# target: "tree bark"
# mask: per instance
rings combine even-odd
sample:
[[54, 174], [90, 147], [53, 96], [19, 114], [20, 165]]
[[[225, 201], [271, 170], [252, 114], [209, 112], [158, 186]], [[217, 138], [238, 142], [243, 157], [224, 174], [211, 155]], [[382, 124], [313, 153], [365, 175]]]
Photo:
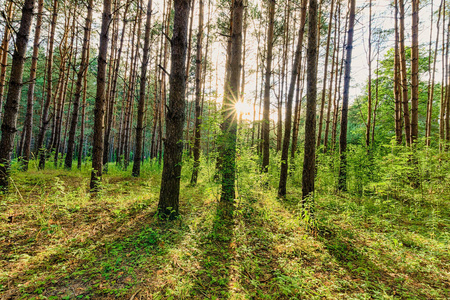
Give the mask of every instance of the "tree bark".
[[[278, 196], [283, 197], [286, 195], [286, 188], [288, 173], [288, 166], [289, 146], [292, 123], [292, 105], [298, 73], [301, 68], [301, 51], [303, 43], [304, 23], [301, 23], [298, 35], [298, 40], [296, 49], [294, 63], [292, 67], [292, 71], [286, 106], [285, 121], [285, 130], [282, 150], [281, 159], [281, 168], [279, 184], [278, 191]], [[306, 0], [303, 0], [301, 4], [306, 5]]]
[[355, 17], [355, 5], [356, 0], [350, 0], [350, 9], [348, 31], [348, 35], [346, 49], [345, 67], [344, 84], [343, 91], [342, 112], [341, 121], [340, 144], [340, 165], [339, 172], [338, 189], [341, 191], [347, 191], [347, 137], [348, 115], [348, 107], [349, 93], [351, 74], [351, 64], [352, 58], [353, 40]]
[[[434, 93], [435, 79], [435, 73], [437, 56], [439, 39], [440, 24], [442, 5], [443, 7], [443, 0], [441, 0], [441, 5], [440, 3], [437, 24], [437, 29], [436, 38], [434, 51], [433, 66], [430, 70], [431, 74], [430, 79], [428, 90], [427, 106], [426, 125], [426, 135], [425, 133], [426, 141], [426, 146], [430, 146], [431, 142], [430, 138], [431, 134], [431, 127], [432, 113]], [[430, 35], [430, 51], [431, 49], [431, 32]], [[431, 11], [431, 15], [433, 15], [433, 8]], [[431, 50], [430, 52], [430, 59], [431, 57]]]
[[[237, 118], [236, 111], [234, 106], [239, 94], [239, 87], [241, 70], [242, 48], [242, 40], [243, 18], [244, 5], [243, 0], [234, 0], [232, 8], [232, 21], [231, 44], [229, 62], [227, 67], [229, 76], [225, 83], [224, 99], [223, 108], [224, 120], [222, 125], [223, 143], [222, 191], [220, 202], [227, 205], [233, 204], [235, 198], [236, 146]], [[226, 214], [228, 214], [232, 211], [227, 211]]]
[[330, 13], [330, 17], [328, 27], [327, 41], [326, 48], [325, 60], [324, 71], [322, 91], [321, 100], [321, 105], [319, 119], [317, 146], [315, 147], [319, 148], [321, 143], [322, 133], [323, 121], [324, 111], [326, 92], [326, 88], [328, 73], [329, 52], [330, 48], [331, 34], [333, 20], [334, 6], [334, 0], [331, 1]]
[[265, 76], [264, 96], [263, 117], [262, 135], [263, 141], [263, 149], [262, 172], [268, 172], [269, 159], [270, 153], [270, 148], [269, 144], [270, 140], [270, 100], [271, 78], [272, 69], [273, 49], [274, 24], [275, 6], [275, 0], [270, 0], [269, 7], [269, 18], [267, 44], [267, 50]]
[[411, 145], [411, 126], [409, 109], [408, 88], [407, 78], [406, 61], [405, 47], [404, 34], [404, 27], [405, 29], [404, 21], [405, 17], [404, 4], [404, 0], [398, 0], [400, 12], [399, 13], [400, 29], [399, 27], [400, 43], [400, 62], [401, 78], [402, 98], [405, 132], [405, 138], [407, 146]]
[[173, 220], [179, 213], [179, 203], [180, 181], [183, 144], [182, 140], [185, 115], [185, 90], [186, 80], [185, 76], [186, 60], [188, 19], [190, 4], [190, 0], [174, 0], [174, 24], [173, 35], [171, 41], [172, 46], [170, 79], [169, 105], [166, 120], [166, 135], [163, 168], [160, 195], [158, 207], [158, 213]]
[[43, 109], [41, 117], [41, 121], [40, 128], [37, 140], [35, 149], [35, 153], [38, 153], [40, 159], [39, 164], [39, 169], [45, 169], [45, 159], [46, 151], [44, 148], [44, 142], [45, 136], [49, 123], [53, 116], [49, 116], [49, 110], [52, 99], [52, 84], [53, 78], [52, 74], [53, 64], [54, 40], [56, 27], [56, 23], [58, 14], [58, 0], [54, 0], [53, 5], [52, 17], [51, 21], [49, 42], [47, 60], [47, 77], [46, 98]]
[[43, 0], [38, 0], [38, 10], [37, 14], [35, 34], [34, 39], [32, 61], [30, 71], [30, 84], [28, 89], [27, 98], [27, 106], [25, 123], [24, 127], [25, 134], [25, 138], [23, 152], [22, 168], [25, 172], [28, 168], [28, 163], [30, 158], [31, 152], [31, 142], [32, 134], [33, 114], [34, 92], [36, 81], [36, 71], [38, 59], [39, 49], [39, 42], [42, 22], [43, 8]]
[[412, 36], [411, 59], [411, 144], [417, 142], [418, 136], [418, 113], [419, 91], [419, 45], [418, 36], [419, 14], [419, 0], [412, 0]]
[[107, 55], [108, 49], [108, 30], [111, 19], [111, 0], [103, 0], [103, 6], [102, 21], [100, 37], [100, 41], [98, 59], [97, 86], [94, 113], [94, 125], [92, 159], [92, 168], [90, 186], [90, 190], [94, 193], [99, 191], [102, 176], [103, 158], [103, 125], [105, 99]]
[[401, 80], [400, 68], [401, 70], [400, 63], [399, 40], [398, 15], [398, 7], [397, 0], [394, 0], [394, 11], [395, 17], [394, 15], [395, 25], [395, 45], [394, 68], [394, 86], [395, 108], [395, 120], [396, 140], [397, 144], [401, 146], [402, 140], [402, 107], [401, 103], [402, 103], [400, 94], [401, 90], [401, 85], [400, 78]]
[[148, 0], [147, 9], [144, 43], [142, 64], [141, 68], [140, 81], [140, 87], [138, 107], [137, 117], [136, 136], [136, 144], [134, 158], [134, 162], [132, 171], [132, 175], [136, 177], [140, 176], [140, 161], [142, 157], [143, 133], [144, 128], [145, 100], [145, 84], [147, 81], [147, 69], [149, 58], [150, 38], [151, 22], [152, 4], [152, 0]]
[[318, 38], [317, 27], [318, 22], [317, 18], [318, 8], [317, 0], [309, 0], [309, 8], [308, 13], [309, 17], [308, 24], [308, 38], [307, 61], [307, 102], [306, 113], [305, 132], [304, 155], [302, 185], [302, 207], [305, 208], [305, 205], [309, 197], [313, 205], [313, 199], [315, 187], [314, 185], [315, 175], [315, 169], [316, 155], [315, 151], [316, 133], [316, 109], [317, 87], [317, 42]]
[[11, 157], [12, 152], [14, 145], [14, 140], [16, 131], [19, 103], [23, 82], [23, 73], [28, 40], [30, 32], [33, 16], [34, 0], [25, 0], [22, 10], [22, 17], [20, 23], [19, 31], [17, 33], [15, 42], [15, 48], [13, 56], [8, 92], [5, 104], [5, 110], [1, 126], [0, 157], [0, 190], [7, 191], [8, 185]]
[[[6, 71], [8, 59], [8, 52], [11, 33], [11, 30], [9, 26], [5, 26], [0, 52], [1, 56], [0, 63], [0, 120], [2, 119], [3, 111], [3, 106], [2, 108], [3, 102], [4, 91], [6, 80]], [[9, 0], [7, 7], [7, 21], [11, 23], [14, 11], [13, 0]]]
[[79, 107], [81, 95], [83, 88], [83, 80], [86, 75], [88, 64], [88, 50], [89, 44], [93, 10], [93, 0], [89, 0], [87, 4], [87, 16], [85, 21], [84, 34], [83, 40], [81, 61], [77, 75], [76, 87], [74, 96], [72, 116], [70, 125], [69, 134], [68, 147], [66, 156], [65, 161], [65, 168], [70, 170], [72, 167], [73, 156], [73, 152], [75, 147], [75, 140], [76, 130], [78, 119]]
[[195, 117], [194, 140], [194, 146], [193, 150], [194, 160], [193, 170], [191, 178], [191, 184], [193, 185], [197, 184], [198, 174], [200, 165], [201, 135], [202, 114], [201, 107], [201, 99], [202, 65], [202, 52], [203, 30], [203, 9], [204, 7], [203, 0], [199, 0], [199, 25], [197, 37], [197, 46], [196, 63], [195, 86]]
[[369, 0], [369, 25], [368, 48], [368, 66], [369, 70], [368, 81], [368, 109], [366, 127], [366, 145], [367, 149], [369, 149], [370, 143], [370, 137], [372, 117], [372, 0]]
[[340, 2], [336, 6], [336, 10], [334, 15], [335, 19], [335, 27], [333, 40], [334, 42], [332, 60], [332, 66], [331, 75], [328, 93], [328, 100], [327, 115], [325, 128], [324, 143], [324, 152], [328, 151], [328, 141], [329, 133], [331, 118], [331, 111], [333, 103], [332, 90], [333, 92], [333, 79], [335, 82], [335, 77], [337, 77], [338, 61], [336, 58], [338, 55], [339, 50], [338, 47], [338, 41], [337, 32], [339, 31], [338, 24], [338, 14], [340, 7]]

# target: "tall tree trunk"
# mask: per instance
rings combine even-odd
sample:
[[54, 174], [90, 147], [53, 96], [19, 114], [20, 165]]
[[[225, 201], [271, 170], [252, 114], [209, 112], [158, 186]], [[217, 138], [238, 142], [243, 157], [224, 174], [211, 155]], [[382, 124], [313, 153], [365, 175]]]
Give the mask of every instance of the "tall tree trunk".
[[283, 130], [282, 110], [285, 93], [284, 88], [286, 75], [285, 77], [286, 70], [286, 66], [288, 61], [287, 55], [288, 57], [288, 49], [289, 31], [290, 3], [288, 0], [285, 6], [284, 18], [285, 20], [283, 36], [282, 55], [281, 78], [281, 84], [279, 84], [280, 90], [278, 101], [278, 107], [277, 112], [278, 114], [276, 130], [277, 130], [277, 147], [276, 149], [278, 153], [281, 149], [282, 151]]
[[[124, 39], [126, 30], [127, 20], [127, 15], [129, 8], [130, 4], [130, 0], [126, 1], [123, 17], [123, 23], [121, 35], [120, 43], [112, 77], [111, 88], [109, 97], [110, 101], [110, 108], [108, 111], [108, 116], [106, 125], [105, 130], [103, 162], [105, 169], [106, 167], [109, 154], [110, 143], [110, 139], [112, 127], [112, 123], [114, 112], [117, 88], [117, 84], [119, 73], [121, 59]], [[119, 134], [120, 136], [120, 129]]]
[[[302, 206], [304, 209], [308, 198], [313, 201], [314, 191], [315, 168], [316, 156], [315, 150], [316, 134], [316, 109], [317, 87], [317, 42], [318, 38], [317, 27], [318, 21], [317, 17], [318, 11], [318, 7], [317, 0], [309, 0], [308, 40], [307, 59], [307, 102], [306, 113], [305, 132], [304, 155], [302, 185]], [[312, 206], [314, 202], [310, 205]]]
[[[74, 45], [75, 35], [75, 10], [73, 16], [72, 26], [67, 26], [72, 29], [71, 41], [68, 49], [67, 46], [67, 39], [66, 37], [65, 50], [66, 56], [68, 56], [67, 63], [66, 80], [63, 80], [61, 85], [62, 89], [60, 93], [61, 98], [60, 102], [57, 126], [55, 143], [54, 146], [55, 151], [54, 160], [54, 165], [56, 169], [58, 166], [59, 151], [61, 142], [62, 122], [63, 122], [65, 101], [67, 94], [67, 88], [70, 77], [69, 78], [71, 69], [70, 65], [72, 62], [72, 58]], [[69, 54], [66, 53], [69, 52]]]
[[58, 14], [58, 0], [54, 0], [53, 5], [52, 17], [51, 21], [49, 43], [48, 47], [47, 62], [47, 77], [46, 98], [41, 116], [41, 121], [40, 128], [37, 140], [35, 149], [35, 153], [38, 153], [40, 159], [39, 164], [39, 169], [45, 169], [45, 160], [46, 152], [44, 148], [44, 141], [46, 132], [50, 121], [54, 116], [49, 116], [49, 110], [52, 99], [52, 84], [53, 78], [52, 74], [53, 70], [53, 64], [54, 40], [56, 27], [56, 23]]
[[83, 80], [87, 70], [88, 64], [88, 50], [89, 44], [93, 10], [93, 0], [89, 0], [87, 4], [87, 16], [85, 21], [83, 42], [81, 60], [77, 76], [76, 86], [73, 103], [73, 108], [71, 121], [70, 126], [69, 134], [68, 147], [66, 156], [65, 161], [65, 168], [70, 170], [72, 167], [73, 156], [73, 152], [75, 147], [75, 140], [76, 130], [78, 119], [79, 107], [81, 95], [83, 88]]
[[[131, 147], [132, 133], [132, 129], [134, 113], [134, 109], [135, 89], [137, 73], [137, 62], [139, 59], [139, 44], [141, 28], [141, 10], [138, 10], [136, 17], [137, 29], [135, 34], [133, 34], [133, 40], [132, 45], [136, 44], [134, 48], [134, 53], [132, 50], [131, 64], [132, 66], [130, 74], [129, 103], [129, 108], [126, 127], [126, 134], [124, 142], [124, 166], [125, 170], [127, 169], [129, 164], [130, 158]], [[133, 41], [135, 37], [136, 42]], [[137, 5], [141, 6], [140, 4]], [[145, 95], [145, 89], [144, 92]]]
[[373, 148], [375, 140], [375, 129], [376, 123], [377, 111], [379, 104], [379, 65], [380, 59], [379, 61], [380, 48], [380, 44], [378, 44], [377, 51], [377, 55], [376, 76], [375, 81], [376, 79], [375, 94], [375, 105], [373, 111], [373, 116], [372, 129], [372, 134], [371, 138], [372, 148]]
[[[191, 63], [192, 43], [192, 38], [194, 14], [195, 4], [195, 0], [190, 0], [191, 2], [190, 14], [189, 21], [189, 25], [188, 44], [187, 52], [186, 67], [186, 75], [185, 75], [188, 81], [190, 68]], [[186, 82], [186, 86], [188, 85]]]
[[[444, 0], [441, 1], [439, 8], [438, 18], [436, 27], [437, 27], [436, 39], [435, 43], [433, 63], [433, 67], [430, 70], [431, 74], [428, 86], [428, 93], [426, 123], [426, 135], [425, 133], [426, 141], [426, 146], [430, 146], [431, 142], [430, 138], [431, 134], [431, 127], [432, 113], [434, 93], [435, 79], [435, 74], [437, 55], [438, 49], [439, 37], [440, 25], [439, 27], [441, 16], [441, 12]], [[431, 30], [430, 35], [430, 60], [431, 58], [431, 51], [432, 39]], [[432, 4], [431, 13], [433, 17], [433, 6]], [[430, 23], [433, 24], [433, 22]]]
[[449, 144], [450, 140], [450, 67], [449, 62], [450, 36], [450, 22], [448, 22], [447, 27], [447, 42], [445, 46], [445, 55], [446, 69], [445, 76], [444, 76], [446, 81], [445, 84], [445, 99], [444, 103], [445, 105], [444, 109], [445, 113], [445, 140], [447, 144], [445, 148], [447, 152], [450, 148]]
[[340, 2], [336, 6], [336, 10], [334, 15], [335, 21], [335, 27], [333, 40], [334, 42], [332, 60], [332, 66], [331, 75], [328, 92], [328, 102], [326, 122], [325, 128], [324, 143], [324, 152], [328, 151], [328, 141], [329, 133], [331, 118], [331, 110], [333, 103], [332, 93], [333, 89], [333, 81], [337, 76], [338, 60], [334, 60], [338, 54], [339, 48], [338, 50], [337, 32], [339, 31], [337, 17], [338, 19], [338, 14], [340, 7]]
[[321, 143], [322, 133], [323, 121], [324, 111], [326, 92], [326, 88], [328, 73], [329, 52], [330, 48], [331, 34], [333, 20], [334, 6], [334, 0], [331, 1], [330, 13], [330, 17], [328, 27], [327, 41], [326, 48], [325, 60], [324, 69], [323, 82], [321, 100], [321, 104], [319, 118], [318, 132], [317, 145], [316, 147], [319, 148]]
[[[291, 153], [291, 158], [294, 159], [297, 151], [298, 143], [298, 138], [300, 123], [301, 110], [303, 93], [304, 85], [304, 79], [306, 71], [305, 60], [304, 58], [301, 59], [303, 60], [302, 65], [304, 66], [299, 72], [297, 80], [296, 95], [296, 102], [294, 111], [293, 134], [292, 138]], [[306, 11], [306, 6], [305, 9]]]
[[[80, 132], [78, 150], [78, 154], [77, 167], [80, 171], [81, 168], [83, 155], [82, 156], [83, 150], [84, 135], [85, 125], [85, 112], [86, 106], [87, 86], [87, 74], [84, 75], [83, 93], [82, 110], [81, 117]], [[89, 47], [88, 45], [87, 57], [87, 61], [89, 61]], [[86, 71], [87, 73], [87, 69], [86, 67]], [[90, 33], [89, 36], [90, 38]]]
[[33, 47], [33, 52], [31, 65], [30, 72], [30, 82], [27, 95], [27, 106], [25, 123], [24, 127], [25, 135], [24, 147], [23, 152], [22, 168], [25, 172], [28, 168], [28, 163], [30, 158], [31, 150], [32, 130], [33, 114], [34, 92], [36, 80], [36, 71], [38, 59], [39, 51], [39, 42], [41, 29], [43, 10], [43, 0], [38, 0], [38, 8], [35, 33]]
[[[110, 26], [112, 27], [110, 48], [109, 61], [107, 71], [107, 78], [108, 82], [105, 97], [105, 106], [104, 129], [104, 134], [103, 157], [103, 172], [106, 174], [108, 171], [109, 151], [110, 139], [110, 134], [108, 134], [109, 124], [112, 125], [114, 117], [115, 99], [111, 97], [113, 85], [113, 81], [115, 74], [116, 65], [120, 65], [120, 61], [116, 59], [118, 52], [117, 42], [118, 38], [118, 30], [119, 24], [118, 20], [120, 16], [118, 12], [112, 15], [112, 23]], [[114, 0], [113, 7], [113, 12], [120, 9], [118, 2], [118, 0]], [[141, 6], [140, 1], [138, 4], [139, 8]]]
[[[298, 37], [297, 47], [296, 47], [294, 63], [292, 67], [292, 70], [288, 95], [286, 106], [285, 121], [285, 130], [282, 150], [281, 159], [281, 168], [279, 184], [278, 191], [278, 195], [283, 198], [286, 194], [286, 188], [288, 173], [288, 166], [289, 146], [292, 123], [292, 104], [297, 80], [299, 71], [301, 68], [301, 51], [303, 43], [304, 23], [302, 23], [299, 30]], [[303, 5], [306, 5], [306, 0], [302, 0]]]
[[148, 0], [146, 21], [145, 28], [145, 34], [144, 43], [142, 64], [141, 68], [140, 83], [140, 87], [138, 107], [137, 117], [136, 136], [136, 144], [134, 157], [134, 161], [132, 173], [133, 177], [138, 177], [140, 174], [140, 161], [143, 155], [142, 151], [143, 143], [143, 138], [145, 106], [145, 84], [147, 81], [147, 69], [149, 58], [150, 39], [151, 21], [152, 4], [152, 0]]
[[103, 158], [103, 124], [105, 99], [107, 55], [108, 49], [108, 30], [111, 19], [111, 0], [103, 0], [103, 7], [102, 20], [98, 60], [97, 85], [94, 114], [93, 142], [92, 159], [92, 169], [90, 187], [91, 192], [97, 192], [100, 188], [102, 174]]
[[412, 36], [411, 59], [411, 143], [417, 142], [418, 134], [418, 114], [419, 92], [419, 45], [418, 36], [419, 14], [419, 0], [412, 0]]
[[183, 146], [182, 138], [185, 115], [185, 90], [186, 80], [185, 76], [186, 60], [188, 19], [190, 4], [190, 0], [174, 0], [174, 17], [172, 45], [170, 80], [169, 105], [166, 119], [166, 134], [163, 170], [162, 174], [160, 195], [158, 209], [160, 214], [172, 219], [179, 215], [179, 201], [181, 166]]
[[439, 146], [440, 150], [442, 150], [443, 143], [445, 139], [445, 123], [444, 119], [445, 109], [445, 99], [446, 99], [445, 95], [448, 90], [446, 87], [447, 79], [446, 67], [448, 67], [446, 63], [448, 56], [448, 47], [446, 47], [445, 32], [446, 18], [445, 11], [446, 5], [446, 1], [444, 1], [443, 6], [443, 20], [442, 43], [442, 74], [441, 86], [440, 105], [439, 128], [439, 141], [440, 139]]
[[368, 48], [368, 69], [369, 67], [368, 73], [369, 71], [368, 80], [368, 109], [366, 127], [366, 146], [368, 150], [370, 145], [370, 140], [372, 109], [372, 0], [369, 0], [369, 25]]
[[347, 191], [347, 137], [348, 115], [348, 104], [349, 96], [350, 80], [353, 43], [353, 39], [355, 18], [355, 12], [356, 0], [350, 0], [350, 9], [348, 31], [348, 35], [346, 48], [345, 69], [343, 92], [342, 111], [341, 121], [340, 144], [340, 163], [339, 174], [338, 187], [340, 191]]
[[[244, 5], [243, 0], [234, 0], [232, 8], [232, 19], [231, 46], [227, 69], [229, 75], [225, 83], [224, 99], [223, 108], [224, 120], [222, 125], [223, 133], [223, 153], [222, 182], [221, 203], [231, 206], [235, 198], [235, 187], [236, 147], [237, 117], [234, 105], [239, 94], [240, 73], [242, 54], [242, 39], [243, 17]], [[232, 211], [227, 211], [226, 214], [228, 214]]]
[[334, 100], [335, 106], [334, 104], [333, 119], [332, 136], [331, 143], [331, 147], [334, 152], [335, 149], [337, 134], [337, 127], [339, 119], [339, 109], [341, 97], [341, 87], [342, 77], [344, 69], [345, 55], [347, 40], [347, 30], [349, 23], [349, 10], [347, 10], [345, 21], [345, 26], [342, 47], [342, 57], [340, 62], [338, 83], [336, 85]]
[[262, 172], [268, 172], [269, 159], [270, 153], [270, 101], [271, 79], [272, 68], [273, 50], [274, 23], [275, 7], [275, 0], [270, 0], [269, 7], [269, 19], [267, 41], [267, 52], [266, 61], [264, 94], [263, 123], [262, 133], [263, 143], [263, 151]]
[[28, 40], [30, 32], [33, 16], [34, 0], [25, 0], [22, 10], [22, 17], [20, 23], [19, 31], [17, 32], [12, 63], [8, 92], [5, 104], [5, 110], [1, 126], [0, 157], [0, 190], [6, 191], [8, 187], [8, 183], [12, 150], [13, 151], [15, 134], [17, 130], [17, 120], [20, 96], [23, 84], [22, 80]]
[[202, 52], [203, 30], [203, 9], [204, 7], [203, 0], [199, 0], [199, 21], [197, 39], [196, 69], [195, 80], [195, 113], [194, 144], [193, 154], [194, 156], [194, 162], [192, 175], [191, 180], [191, 184], [197, 184], [198, 174], [200, 165], [201, 135], [202, 114], [201, 107], [201, 99], [202, 65]]
[[395, 108], [395, 121], [396, 141], [399, 146], [402, 142], [402, 117], [401, 84], [400, 63], [399, 40], [398, 15], [399, 14], [398, 9], [397, 0], [394, 0], [394, 11], [395, 17], [394, 15], [395, 25], [395, 45], [394, 68], [394, 86]]
[[[3, 101], [4, 91], [6, 80], [6, 71], [8, 59], [8, 52], [11, 33], [11, 29], [10, 26], [5, 26], [0, 52], [0, 91], [0, 120], [2, 119], [3, 109]], [[12, 22], [12, 19], [14, 11], [14, 0], [9, 0], [7, 7], [7, 12], [6, 16], [7, 18], [6, 22]]]
[[399, 16], [400, 26], [399, 30], [400, 40], [400, 63], [401, 77], [402, 99], [403, 108], [405, 131], [405, 139], [408, 146], [411, 144], [411, 128], [409, 108], [408, 90], [407, 75], [406, 64], [405, 45], [404, 30], [405, 32], [404, 18], [405, 20], [404, 0], [396, 0], [399, 4], [399, 10], [400, 8]]

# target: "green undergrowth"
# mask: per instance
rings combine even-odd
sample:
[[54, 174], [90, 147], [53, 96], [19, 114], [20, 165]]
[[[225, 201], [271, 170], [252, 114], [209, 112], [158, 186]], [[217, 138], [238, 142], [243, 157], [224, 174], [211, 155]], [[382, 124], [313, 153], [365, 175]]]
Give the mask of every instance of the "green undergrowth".
[[337, 192], [335, 179], [338, 168], [335, 156], [319, 154], [313, 222], [302, 220], [301, 191], [301, 152], [292, 165], [287, 196], [283, 199], [276, 197], [279, 159], [272, 159], [268, 174], [259, 174], [259, 158], [249, 149], [240, 150], [237, 157], [237, 197], [234, 205], [220, 204], [220, 184], [213, 179], [215, 162], [212, 157], [203, 161], [198, 185], [189, 185], [193, 162], [187, 157], [181, 176], [180, 217], [172, 222], [164, 222], [155, 215], [159, 191], [161, 167], [156, 163], [144, 163], [141, 178], [130, 177], [131, 165], [126, 171], [111, 164], [102, 181], [102, 190], [95, 198], [88, 194], [89, 167], [86, 163], [81, 170], [66, 171], [50, 167], [44, 171], [38, 171], [32, 166], [28, 172], [13, 171], [11, 192], [0, 197], [0, 296], [6, 299], [414, 299], [446, 299], [450, 293], [450, 225], [449, 168], [448, 155], [431, 150], [414, 154], [389, 146], [383, 151], [368, 155], [366, 149], [350, 148], [348, 192]]

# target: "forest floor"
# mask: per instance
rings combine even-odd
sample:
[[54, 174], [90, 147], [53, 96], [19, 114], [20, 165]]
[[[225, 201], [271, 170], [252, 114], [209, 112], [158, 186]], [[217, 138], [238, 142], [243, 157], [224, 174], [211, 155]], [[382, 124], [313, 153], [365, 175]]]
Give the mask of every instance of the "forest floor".
[[276, 198], [276, 189], [258, 184], [261, 175], [249, 173], [238, 180], [238, 195], [232, 220], [221, 219], [217, 211], [221, 185], [208, 180], [213, 176], [204, 170], [197, 187], [189, 186], [188, 168], [183, 168], [181, 202], [181, 217], [176, 221], [165, 223], [155, 217], [159, 191], [160, 171], [158, 167], [146, 167], [141, 178], [133, 178], [126, 172], [111, 167], [109, 174], [104, 175], [102, 193], [96, 197], [90, 197], [87, 191], [89, 171], [86, 165], [82, 171], [46, 170], [13, 173], [12, 193], [0, 197], [0, 299], [448, 299], [450, 292], [450, 200], [438, 197], [425, 197], [423, 201], [413, 201], [374, 194], [359, 196], [319, 191], [316, 196], [314, 232], [308, 231], [301, 217], [299, 199], [301, 192], [294, 180], [290, 184], [287, 199]]

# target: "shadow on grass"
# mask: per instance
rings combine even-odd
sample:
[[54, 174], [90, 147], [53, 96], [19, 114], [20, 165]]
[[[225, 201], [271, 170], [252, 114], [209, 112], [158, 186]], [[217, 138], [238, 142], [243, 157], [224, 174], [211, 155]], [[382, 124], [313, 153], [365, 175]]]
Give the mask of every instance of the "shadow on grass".
[[[285, 265], [280, 265], [279, 261], [280, 255], [277, 253], [276, 248], [278, 242], [274, 240], [274, 235], [278, 234], [279, 227], [273, 223], [262, 206], [258, 201], [248, 199], [242, 203], [243, 219], [246, 233], [245, 237], [246, 249], [242, 249], [239, 257], [240, 283], [249, 298], [254, 299], [300, 299], [300, 287], [294, 279], [290, 278], [285, 272]], [[286, 263], [295, 257], [286, 258]]]
[[[363, 254], [356, 241], [352, 233], [348, 231], [324, 226], [319, 226], [319, 234], [318, 239], [323, 242], [329, 254], [333, 256], [339, 266], [346, 270], [353, 280], [360, 282], [359, 286], [364, 288], [371, 296], [376, 297], [382, 292], [394, 296], [407, 299], [427, 299], [427, 295], [421, 292], [419, 288], [412, 289], [404, 283], [406, 279], [399, 274], [393, 274], [393, 273], [381, 268], [367, 256]], [[380, 253], [380, 255], [389, 255], [389, 253]]]
[[216, 298], [225, 299], [229, 298], [230, 271], [230, 265], [233, 254], [232, 244], [234, 221], [232, 215], [234, 207], [232, 203], [217, 203], [216, 210], [211, 231], [201, 242], [201, 248], [203, 252], [201, 256], [200, 268], [195, 276], [194, 284], [189, 294], [195, 298], [203, 298], [214, 299]]
[[[8, 289], [4, 290], [3, 299], [15, 299], [21, 297], [43, 296], [50, 299], [97, 298], [119, 297], [128, 293], [131, 288], [140, 282], [140, 266], [152, 257], [164, 255], [170, 247], [175, 247], [181, 241], [185, 231], [179, 229], [181, 222], [161, 222], [154, 215], [155, 208], [153, 204], [148, 208], [132, 209], [128, 216], [107, 224], [102, 224], [102, 229], [82, 243], [75, 244], [70, 242], [62, 247], [39, 263], [9, 279], [7, 283]], [[105, 239], [105, 236], [113, 237], [112, 240]], [[28, 284], [20, 286], [22, 282]]]

